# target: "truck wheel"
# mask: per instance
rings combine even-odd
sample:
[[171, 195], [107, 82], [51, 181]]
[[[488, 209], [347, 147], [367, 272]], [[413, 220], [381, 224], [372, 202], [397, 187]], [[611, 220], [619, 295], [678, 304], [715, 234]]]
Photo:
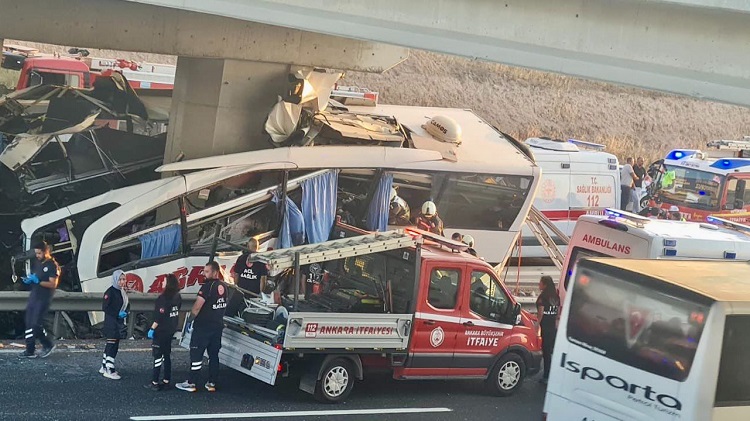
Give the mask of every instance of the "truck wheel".
[[515, 393], [519, 389], [525, 378], [526, 372], [526, 367], [522, 358], [517, 353], [509, 352], [502, 356], [495, 365], [486, 381], [488, 387], [492, 394], [499, 396], [509, 396]]
[[322, 372], [320, 380], [317, 381], [314, 395], [317, 400], [324, 403], [338, 403], [346, 399], [353, 389], [355, 378], [353, 367], [351, 362], [344, 358], [336, 358], [327, 363]]

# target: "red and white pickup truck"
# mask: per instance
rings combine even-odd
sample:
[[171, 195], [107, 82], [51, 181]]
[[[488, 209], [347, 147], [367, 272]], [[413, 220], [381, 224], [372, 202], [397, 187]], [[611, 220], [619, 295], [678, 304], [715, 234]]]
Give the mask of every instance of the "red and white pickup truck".
[[[467, 253], [465, 245], [419, 230], [409, 229], [372, 234], [338, 222], [329, 242], [259, 253], [255, 256], [269, 265], [272, 280], [278, 283], [283, 305], [267, 305], [256, 299], [246, 299], [248, 306], [241, 317], [226, 317], [220, 359], [223, 364], [272, 385], [281, 377], [297, 372], [301, 375], [300, 388], [324, 402], [340, 402], [348, 397], [356, 380], [361, 380], [368, 369], [389, 369], [398, 380], [441, 379], [482, 379], [492, 393], [506, 397], [516, 392], [526, 377], [540, 370], [541, 343], [535, 321], [514, 299], [489, 264]], [[183, 330], [182, 346], [189, 347], [190, 331]]]

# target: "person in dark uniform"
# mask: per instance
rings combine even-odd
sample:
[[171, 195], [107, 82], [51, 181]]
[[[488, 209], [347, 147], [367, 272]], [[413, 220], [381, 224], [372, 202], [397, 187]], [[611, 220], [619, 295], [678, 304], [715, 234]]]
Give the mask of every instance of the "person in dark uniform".
[[51, 256], [49, 247], [45, 242], [34, 245], [35, 257], [31, 267], [31, 275], [23, 279], [24, 284], [31, 285], [31, 291], [25, 313], [25, 331], [26, 349], [20, 356], [24, 358], [35, 358], [36, 339], [42, 344], [42, 350], [39, 356], [44, 359], [55, 349], [55, 345], [48, 336], [43, 326], [44, 321], [59, 280], [60, 270], [59, 266]]
[[[253, 256], [257, 251], [260, 245], [256, 238], [251, 238], [248, 243], [248, 248], [249, 252], [241, 255], [237, 260], [232, 270], [231, 275], [235, 285], [243, 289], [254, 293], [260, 295], [262, 289], [266, 282], [268, 274], [268, 268], [265, 263], [253, 260]], [[229, 300], [229, 305], [226, 312], [227, 316], [236, 316], [241, 314], [245, 307], [245, 303], [243, 298], [243, 294], [237, 291], [232, 291]]]
[[191, 324], [192, 333], [190, 343], [190, 351], [191, 369], [188, 380], [175, 386], [179, 389], [191, 392], [197, 392], [196, 385], [198, 381], [203, 362], [203, 355], [207, 350], [209, 361], [209, 378], [204, 387], [208, 392], [215, 392], [219, 368], [219, 351], [221, 347], [221, 342], [223, 327], [223, 319], [227, 305], [227, 287], [219, 280], [220, 274], [220, 267], [217, 262], [211, 261], [204, 267], [204, 273], [206, 280], [199, 291], [195, 303], [192, 308], [191, 315], [194, 319]]
[[410, 208], [408, 204], [405, 200], [398, 196], [396, 188], [391, 188], [389, 202], [389, 218], [388, 225], [398, 225], [402, 226], [406, 225], [410, 225]]
[[259, 241], [255, 238], [251, 238], [248, 244], [249, 252], [242, 255], [237, 259], [231, 275], [236, 285], [241, 288], [260, 295], [262, 287], [267, 279], [268, 273], [268, 269], [265, 263], [253, 260], [253, 254], [256, 253], [259, 247]]
[[431, 201], [426, 201], [422, 206], [420, 214], [414, 219], [414, 224], [417, 228], [440, 235], [444, 235], [443, 230], [443, 222], [438, 215], [435, 203]]
[[125, 286], [126, 286], [126, 274], [121, 270], [116, 270], [112, 276], [112, 286], [105, 291], [102, 307], [105, 317], [102, 332], [106, 339], [105, 350], [101, 366], [99, 371], [104, 377], [118, 381], [121, 377], [115, 368], [115, 359], [119, 349], [119, 341], [126, 336], [125, 322], [128, 315], [129, 305], [129, 301]]
[[542, 350], [544, 362], [544, 370], [543, 377], [540, 381], [546, 385], [549, 375], [556, 334], [557, 334], [557, 326], [560, 308], [560, 299], [554, 283], [550, 276], [545, 275], [540, 278], [539, 288], [541, 292], [536, 302], [538, 318], [541, 329], [542, 343]]
[[[179, 314], [182, 302], [181, 296], [179, 292], [179, 285], [177, 277], [173, 274], [168, 274], [166, 280], [166, 285], [164, 291], [156, 300], [154, 314], [154, 320], [147, 334], [148, 339], [152, 339], [152, 353], [154, 361], [152, 381], [146, 387], [156, 391], [168, 388], [171, 383], [171, 349], [173, 336], [177, 329]], [[163, 381], [159, 382], [162, 364], [164, 368]]]

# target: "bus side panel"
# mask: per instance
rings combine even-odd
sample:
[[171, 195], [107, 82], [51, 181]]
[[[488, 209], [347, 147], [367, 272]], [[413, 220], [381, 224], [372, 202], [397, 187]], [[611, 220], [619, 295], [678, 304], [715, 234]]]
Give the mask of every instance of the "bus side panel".
[[[575, 293], [575, 286], [571, 280], [570, 289], [565, 298], [554, 351], [544, 410], [548, 415], [548, 420], [582, 419], [578, 415], [598, 420], [609, 420], [605, 414], [616, 418], [648, 421], [699, 420], [708, 420], [713, 406], [718, 365], [716, 345], [721, 342], [724, 316], [716, 304], [708, 316], [688, 377], [683, 381], [674, 380], [621, 363], [606, 355], [606, 350], [592, 349], [589, 345], [569, 336], [571, 298]], [[669, 320], [672, 315], [649, 307], [640, 308], [638, 303], [623, 302], [622, 309], [627, 338], [633, 338], [638, 335], [639, 315], [651, 314], [655, 320]], [[602, 306], [595, 296], [577, 304], [586, 307], [585, 312], [593, 319], [607, 320], [616, 309]], [[612, 334], [613, 325], [606, 323], [598, 325], [586, 324], [583, 329], [592, 330], [602, 330], [602, 334]], [[629, 346], [626, 350], [618, 350], [636, 355], [642, 352], [653, 353], [648, 347], [637, 348]]]

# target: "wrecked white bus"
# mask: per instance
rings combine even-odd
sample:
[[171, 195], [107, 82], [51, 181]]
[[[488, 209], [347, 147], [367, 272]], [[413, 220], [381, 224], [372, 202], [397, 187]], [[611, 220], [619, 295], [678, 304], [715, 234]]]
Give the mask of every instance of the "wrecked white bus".
[[[262, 239], [264, 247], [285, 247], [277, 243], [280, 231], [292, 217], [308, 222], [309, 230], [299, 238], [292, 238], [292, 243], [325, 241], [337, 215], [347, 222], [369, 230], [388, 230], [389, 193], [392, 186], [408, 204], [414, 218], [425, 200], [433, 200], [445, 225], [446, 237], [456, 231], [474, 236], [478, 253], [489, 262], [501, 262], [512, 247], [531, 206], [540, 172], [523, 145], [499, 132], [469, 110], [381, 105], [361, 112], [350, 111], [328, 116], [325, 129], [318, 135], [316, 147], [286, 147], [185, 161], [163, 166], [161, 172], [179, 171], [178, 175], [113, 191], [22, 222], [26, 251], [40, 238], [53, 244], [55, 256], [63, 266], [62, 280], [66, 288], [88, 292], [103, 292], [110, 283], [111, 272], [120, 268], [128, 273], [129, 287], [137, 291], [159, 292], [167, 273], [176, 274], [184, 291], [195, 292], [203, 281], [201, 270], [210, 255], [229, 270], [250, 236]], [[433, 137], [429, 124], [439, 120], [456, 122], [460, 142], [447, 143]], [[339, 146], [322, 146], [326, 137], [339, 139]], [[392, 130], [384, 135], [383, 123]], [[352, 146], [340, 146], [350, 139]], [[372, 144], [393, 146], [359, 146]]]

